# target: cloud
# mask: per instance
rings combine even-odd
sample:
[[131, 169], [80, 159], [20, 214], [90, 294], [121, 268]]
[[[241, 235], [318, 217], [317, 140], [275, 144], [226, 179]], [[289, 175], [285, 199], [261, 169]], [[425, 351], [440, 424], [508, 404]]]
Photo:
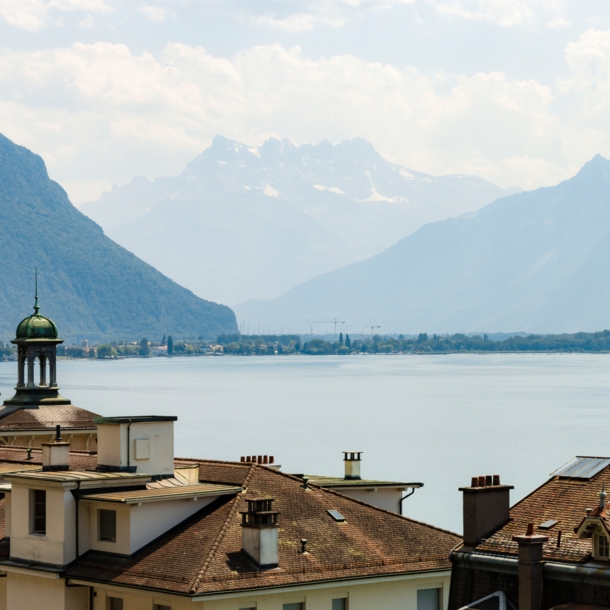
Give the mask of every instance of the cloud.
[[142, 5], [139, 9], [146, 17], [150, 21], [157, 23], [162, 23], [165, 19], [168, 13], [168, 11], [165, 7], [161, 6], [149, 5]]
[[296, 14], [284, 18], [278, 19], [273, 15], [265, 15], [250, 18], [250, 22], [256, 25], [277, 29], [292, 33], [312, 30], [317, 19], [314, 15], [308, 14]]
[[0, 0], [0, 18], [4, 19], [9, 25], [31, 32], [37, 32], [49, 22], [54, 11], [67, 12], [77, 11], [98, 12], [110, 12], [115, 10], [103, 0]]
[[563, 0], [428, 0], [440, 14], [467, 19], [492, 23], [504, 27], [508, 27], [535, 22], [542, 16], [550, 14], [552, 18], [546, 22], [548, 27], [563, 27], [570, 24], [561, 15], [563, 4]]
[[556, 182], [573, 172], [597, 151], [610, 157], [610, 114], [606, 100], [610, 98], [610, 33], [591, 30], [565, 49], [570, 76], [551, 87], [532, 80], [514, 80], [499, 72], [446, 76], [426, 75], [413, 68], [365, 61], [349, 54], [313, 59], [296, 47], [288, 49], [280, 45], [257, 46], [229, 58], [214, 56], [203, 48], [179, 43], [168, 44], [158, 56], [149, 53], [133, 54], [126, 45], [106, 43], [82, 44], [36, 52], [7, 52], [0, 56], [0, 132], [42, 154], [55, 176], [85, 192], [87, 185], [126, 181], [138, 174], [157, 175], [175, 172], [210, 143], [214, 135], [221, 134], [256, 146], [270, 135], [290, 138], [296, 143], [364, 137], [384, 155], [411, 168], [434, 173], [474, 173], [503, 185], [518, 184], [527, 188]]

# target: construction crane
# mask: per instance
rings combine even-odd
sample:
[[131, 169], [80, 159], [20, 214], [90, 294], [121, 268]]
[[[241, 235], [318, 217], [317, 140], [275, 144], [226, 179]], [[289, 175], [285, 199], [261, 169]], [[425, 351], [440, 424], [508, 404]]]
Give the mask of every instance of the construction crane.
[[335, 318], [333, 320], [315, 321], [309, 321], [310, 324], [317, 323], [327, 323], [334, 324], [334, 331], [335, 337], [337, 334], [337, 324], [343, 324], [347, 323], [344, 321], [340, 321]]
[[380, 325], [373, 325], [369, 327], [366, 327], [371, 329], [371, 337], [375, 336], [374, 335], [374, 329], [382, 328], [381, 327]]

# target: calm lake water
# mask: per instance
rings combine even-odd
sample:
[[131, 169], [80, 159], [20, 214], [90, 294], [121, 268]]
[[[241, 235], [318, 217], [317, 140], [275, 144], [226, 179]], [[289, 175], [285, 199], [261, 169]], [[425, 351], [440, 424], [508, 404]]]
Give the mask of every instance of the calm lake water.
[[[516, 486], [511, 499], [515, 502], [544, 481], [549, 473], [576, 455], [610, 455], [610, 355], [486, 355], [337, 357], [223, 357], [134, 359], [118, 361], [60, 361], [58, 375], [62, 393], [76, 404], [104, 415], [176, 414], [176, 455], [236, 461], [246, 454], [272, 454], [286, 472], [343, 475], [342, 450], [363, 450], [362, 476], [402, 481], [422, 481], [426, 485], [405, 502], [405, 515], [456, 531], [461, 531], [461, 495], [457, 487], [469, 484], [473, 475], [501, 474], [502, 482]], [[16, 374], [16, 363], [0, 363], [0, 390], [3, 399], [12, 395]]]

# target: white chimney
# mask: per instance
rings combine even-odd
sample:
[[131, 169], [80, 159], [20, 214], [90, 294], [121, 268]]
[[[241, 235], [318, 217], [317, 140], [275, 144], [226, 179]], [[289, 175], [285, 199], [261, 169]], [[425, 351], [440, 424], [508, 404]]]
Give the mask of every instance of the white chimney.
[[279, 545], [278, 534], [278, 511], [272, 511], [273, 498], [257, 498], [255, 499], [246, 499], [248, 510], [242, 512], [242, 548], [259, 567], [266, 569], [278, 567], [278, 549]]
[[174, 416], [135, 416], [133, 417], [103, 417], [95, 418], [98, 432], [98, 470], [105, 471], [136, 472], [163, 478], [174, 476], [174, 423], [178, 418]]
[[43, 471], [64, 471], [69, 470], [69, 459], [70, 443], [62, 441], [61, 434], [61, 428], [59, 424], [56, 427], [56, 437], [54, 442], [50, 443], [42, 443], [42, 467]]
[[345, 477], [343, 477], [347, 480], [360, 480], [361, 478], [360, 466], [361, 462], [361, 455], [363, 452], [348, 451], [344, 451]]

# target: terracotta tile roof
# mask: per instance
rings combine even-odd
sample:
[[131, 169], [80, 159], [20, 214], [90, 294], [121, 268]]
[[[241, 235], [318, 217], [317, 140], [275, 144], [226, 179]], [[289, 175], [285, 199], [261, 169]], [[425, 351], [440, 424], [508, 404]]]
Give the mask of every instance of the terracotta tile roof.
[[[220, 498], [127, 559], [90, 550], [67, 569], [68, 577], [129, 586], [143, 586], [170, 592], [195, 594], [254, 589], [341, 579], [446, 569], [450, 569], [449, 552], [460, 541], [457, 535], [365, 504], [332, 491], [313, 486], [304, 491], [301, 479], [255, 464], [199, 461], [202, 481], [246, 486], [247, 492], [231, 497]], [[279, 530], [279, 569], [260, 572], [241, 549], [241, 511], [247, 508], [244, 498], [254, 496], [275, 497], [274, 508], [281, 512]], [[347, 518], [344, 523], [335, 522], [326, 512], [336, 508]], [[301, 538], [308, 539], [307, 554], [299, 553]], [[178, 460], [179, 463], [193, 463], [195, 460]]]
[[199, 481], [206, 482], [233, 485], [243, 485], [243, 482], [250, 472], [252, 464], [248, 463], [205, 460], [199, 460], [184, 458], [175, 458], [175, 466], [188, 465], [195, 463], [199, 463]]
[[[595, 509], [599, 502], [599, 495], [603, 482], [608, 489], [610, 485], [610, 466], [606, 468], [588, 480], [570, 479], [555, 477], [545, 483], [511, 508], [510, 514], [511, 520], [499, 530], [477, 545], [476, 550], [515, 555], [518, 553], [517, 543], [512, 541], [512, 536], [525, 534], [528, 522], [534, 524], [535, 533], [547, 536], [549, 540], [544, 546], [544, 558], [558, 561], [579, 562], [587, 559], [592, 551], [591, 539], [577, 539], [575, 530], [583, 520], [587, 508]], [[539, 530], [538, 526], [549, 520], [558, 520], [557, 524], [550, 529]], [[561, 544], [557, 549], [557, 535], [561, 530]]]
[[52, 432], [59, 423], [64, 430], [96, 429], [93, 419], [99, 415], [70, 404], [66, 405], [47, 406], [41, 405], [37, 408], [26, 408], [0, 407], [0, 432], [13, 431], [36, 431], [40, 430]]

